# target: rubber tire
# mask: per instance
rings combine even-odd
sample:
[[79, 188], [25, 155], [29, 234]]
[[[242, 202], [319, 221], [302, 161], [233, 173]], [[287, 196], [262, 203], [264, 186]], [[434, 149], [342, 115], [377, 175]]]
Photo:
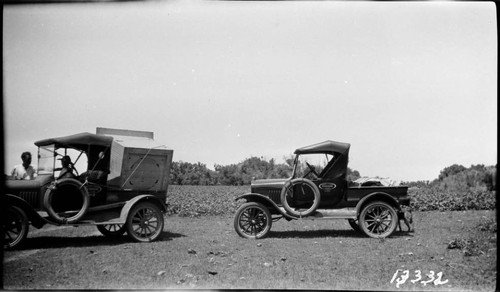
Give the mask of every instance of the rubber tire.
[[[271, 229], [272, 225], [272, 219], [271, 214], [268, 208], [263, 205], [263, 204], [255, 202], [247, 202], [240, 206], [236, 212], [234, 220], [234, 228], [238, 235], [244, 238], [251, 239], [257, 239], [264, 238], [268, 233]], [[264, 224], [262, 230], [255, 234], [251, 232], [246, 232], [244, 227], [240, 223], [243, 215], [250, 209], [255, 209], [259, 211], [259, 215], [264, 215]], [[250, 225], [253, 223], [246, 221]], [[254, 225], [258, 223], [254, 223]]]
[[[108, 224], [104, 225], [97, 225], [97, 228], [104, 236], [112, 238], [118, 238], [122, 236], [125, 233], [126, 229], [124, 224]], [[109, 229], [108, 229], [105, 227], [114, 228], [114, 226], [118, 226], [121, 225], [118, 230], [113, 231]]]
[[[85, 215], [90, 204], [90, 198], [86, 187], [81, 187], [82, 183], [75, 179], [71, 178], [62, 178], [64, 179], [54, 181], [55, 185], [49, 186], [44, 194], [43, 203], [44, 208], [52, 220], [58, 223], [65, 224], [70, 224], [78, 222]], [[55, 189], [52, 187], [58, 188], [64, 185], [71, 185], [75, 186], [79, 190], [83, 200], [82, 206], [80, 210], [74, 216], [66, 218], [59, 216], [55, 211], [52, 206], [52, 198]]]
[[[24, 241], [27, 236], [29, 229], [29, 221], [27, 216], [23, 209], [19, 207], [15, 206], [8, 206], [6, 209], [6, 214], [2, 226], [4, 233], [4, 249], [14, 249], [20, 246]], [[10, 242], [9, 243], [7, 238], [8, 232], [14, 228], [19, 228], [20, 226], [20, 230], [18, 230], [17, 237]]]
[[[303, 178], [297, 178], [286, 182], [281, 191], [280, 198], [282, 205], [289, 214], [299, 217], [304, 217], [310, 215], [315, 212], [320, 202], [320, 193], [319, 189], [311, 180]], [[288, 202], [286, 200], [287, 189], [298, 184], [305, 184], [309, 186], [313, 190], [314, 196], [314, 200], [313, 204], [310, 208], [305, 211], [298, 211], [289, 206]]]
[[[393, 234], [397, 227], [398, 219], [397, 212], [392, 206], [385, 202], [381, 201], [375, 201], [367, 204], [362, 210], [360, 214], [358, 223], [363, 233], [369, 237], [376, 238], [384, 238], [389, 236]], [[368, 219], [367, 216], [372, 216], [368, 213], [374, 208], [380, 208], [381, 211], [387, 210], [391, 218], [390, 219], [388, 228], [382, 233], [375, 233], [369, 230], [368, 223], [365, 221]]]
[[356, 232], [363, 233], [363, 232], [359, 226], [357, 222], [359, 220], [349, 219], [348, 218], [348, 222], [352, 229], [356, 231]]
[[[141, 242], [151, 242], [159, 238], [162, 233], [164, 225], [164, 218], [163, 214], [158, 206], [152, 203], [148, 202], [139, 202], [134, 205], [127, 216], [127, 220], [125, 226], [128, 234], [134, 241]], [[145, 214], [138, 214], [145, 211], [152, 212], [152, 214], [156, 219], [158, 223], [153, 233], [146, 236], [137, 233], [134, 229], [134, 224], [137, 223], [137, 220], [141, 220], [140, 225], [149, 224], [149, 220], [146, 220], [146, 222], [142, 222], [141, 217]], [[144, 226], [139, 226], [141, 230], [145, 230]]]

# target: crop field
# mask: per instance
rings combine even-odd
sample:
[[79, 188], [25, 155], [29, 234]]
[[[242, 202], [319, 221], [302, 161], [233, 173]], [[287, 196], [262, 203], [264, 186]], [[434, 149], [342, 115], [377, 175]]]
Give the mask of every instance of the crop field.
[[169, 190], [169, 213], [166, 217], [166, 225], [160, 240], [152, 243], [135, 243], [127, 237], [112, 239], [102, 236], [95, 227], [64, 227], [46, 226], [40, 229], [31, 228], [25, 245], [18, 250], [4, 252], [4, 267], [3, 288], [10, 290], [33, 289], [198, 289], [298, 289], [412, 291], [494, 291], [496, 287], [497, 244], [496, 210], [414, 211], [415, 232], [396, 232], [392, 237], [379, 240], [365, 237], [352, 230], [345, 220], [303, 220], [274, 222], [268, 237], [260, 240], [248, 240], [239, 237], [233, 229], [233, 214], [239, 203], [233, 200], [237, 195], [249, 191], [249, 187], [218, 187], [171, 186]]
[[[245, 193], [250, 192], [250, 186], [182, 186], [174, 185], [169, 187], [169, 193], [167, 201], [169, 205], [168, 211], [169, 215], [176, 214], [182, 217], [193, 217], [211, 215], [226, 215], [230, 216], [234, 214], [237, 208], [241, 205], [242, 201], [235, 201], [237, 196]], [[470, 191], [459, 194], [448, 192], [437, 192], [431, 189], [422, 189], [412, 188], [408, 190], [411, 199], [411, 206], [413, 210], [422, 211], [434, 211], [432, 210], [447, 211], [482, 210], [493, 210], [496, 206], [496, 201], [495, 192], [486, 192]]]
[[182, 217], [192, 217], [212, 215], [227, 215], [234, 214], [237, 209], [241, 204], [241, 201], [234, 201], [238, 196], [245, 193], [250, 192], [250, 186], [185, 186], [171, 185], [169, 188], [167, 200], [168, 208], [168, 214], [171, 215], [176, 214]]

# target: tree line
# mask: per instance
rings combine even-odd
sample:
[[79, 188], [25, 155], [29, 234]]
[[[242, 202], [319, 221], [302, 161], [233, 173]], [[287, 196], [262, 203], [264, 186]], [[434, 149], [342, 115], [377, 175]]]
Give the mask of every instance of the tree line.
[[403, 182], [410, 187], [427, 188], [433, 189], [437, 191], [444, 191], [454, 193], [461, 193], [469, 191], [492, 191], [496, 190], [496, 181], [497, 177], [496, 172], [496, 166], [486, 166], [482, 164], [472, 165], [469, 168], [462, 165], [454, 164], [447, 167], [442, 170], [437, 178], [431, 181]]
[[[286, 178], [291, 176], [293, 169], [293, 156], [285, 157], [284, 163], [277, 163], [274, 159], [266, 160], [260, 157], [250, 157], [239, 163], [227, 165], [215, 165], [213, 170], [209, 169], [204, 163], [192, 163], [180, 161], [172, 163], [170, 178], [170, 184], [176, 185], [249, 185], [253, 179]], [[430, 188], [440, 191], [459, 192], [474, 189], [491, 191], [496, 189], [496, 166], [472, 165], [468, 168], [457, 164], [455, 164], [443, 169], [437, 178], [431, 181], [402, 182], [409, 187]], [[351, 181], [361, 177], [359, 171], [347, 168], [347, 179]]]
[[[209, 169], [204, 163], [192, 163], [180, 161], [172, 163], [170, 174], [170, 183], [174, 185], [249, 185], [253, 179], [261, 179], [284, 178], [291, 177], [293, 169], [294, 156], [285, 157], [285, 163], [276, 163], [275, 159], [266, 160], [260, 157], [251, 157], [246, 159], [238, 164], [222, 165], [215, 164], [214, 170]], [[360, 177], [359, 171], [348, 169], [346, 177], [350, 180], [354, 180]], [[305, 168], [305, 165], [301, 167]]]

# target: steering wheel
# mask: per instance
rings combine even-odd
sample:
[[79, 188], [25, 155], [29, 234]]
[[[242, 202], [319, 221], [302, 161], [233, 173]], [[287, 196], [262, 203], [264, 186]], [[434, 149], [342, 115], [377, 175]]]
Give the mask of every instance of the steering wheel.
[[76, 173], [76, 176], [79, 176], [79, 174], [78, 170], [74, 167], [73, 163], [71, 163], [71, 168], [72, 172]]
[[[64, 173], [60, 173], [59, 176], [60, 178], [62, 175], [71, 174], [76, 177], [80, 175], [79, 174], [76, 168], [75, 169], [72, 163], [68, 169], [70, 170]], [[62, 171], [63, 168], [56, 168], [53, 170], [58, 171]], [[75, 174], [76, 172], [76, 176]]]
[[319, 177], [319, 175], [316, 171], [314, 166], [311, 165], [307, 162], [305, 162], [309, 169], [311, 169], [302, 177], [305, 177], [311, 173], [312, 173], [317, 177]]

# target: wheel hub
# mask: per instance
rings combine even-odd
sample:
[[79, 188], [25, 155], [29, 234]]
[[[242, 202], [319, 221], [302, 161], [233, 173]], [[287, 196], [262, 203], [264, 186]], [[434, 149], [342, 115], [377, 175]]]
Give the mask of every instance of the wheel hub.
[[150, 220], [152, 219], [152, 215], [147, 212], [146, 211], [144, 215], [138, 218], [139, 219], [137, 223], [138, 223], [138, 226], [142, 229], [147, 229], [150, 224]]
[[141, 220], [140, 224], [139, 224], [141, 228], [145, 228], [149, 222], [147, 221], [149, 220]]

